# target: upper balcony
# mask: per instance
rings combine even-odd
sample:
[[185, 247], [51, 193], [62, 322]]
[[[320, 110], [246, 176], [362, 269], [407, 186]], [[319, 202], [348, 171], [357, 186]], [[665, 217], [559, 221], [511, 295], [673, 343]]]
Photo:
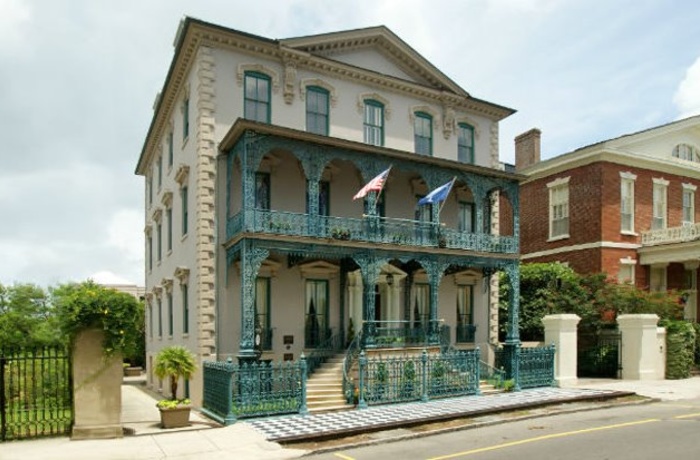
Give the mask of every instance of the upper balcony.
[[[225, 234], [221, 239], [229, 242], [239, 237], [252, 234], [318, 239], [327, 244], [369, 243], [395, 246], [469, 251], [494, 254], [516, 255], [519, 250], [519, 174], [400, 151], [238, 119], [221, 143], [222, 159], [219, 164], [219, 213], [226, 216]], [[381, 194], [370, 192], [365, 199], [353, 200], [353, 195], [375, 176], [390, 167], [391, 171]], [[454, 185], [446, 200], [435, 204], [419, 206], [418, 201], [433, 189], [451, 181]]]
[[427, 222], [415, 220], [374, 216], [365, 216], [360, 218], [325, 216], [314, 216], [307, 214], [257, 209], [238, 212], [227, 221], [227, 240], [243, 232], [270, 234], [290, 236], [322, 238], [333, 240], [388, 244], [410, 246], [447, 248], [492, 253], [518, 254], [518, 238], [511, 236], [502, 236], [479, 233], [470, 233]]
[[671, 227], [662, 229], [646, 231], [642, 233], [642, 246], [652, 246], [677, 243], [684, 243], [700, 239], [700, 223], [690, 224], [677, 227]]

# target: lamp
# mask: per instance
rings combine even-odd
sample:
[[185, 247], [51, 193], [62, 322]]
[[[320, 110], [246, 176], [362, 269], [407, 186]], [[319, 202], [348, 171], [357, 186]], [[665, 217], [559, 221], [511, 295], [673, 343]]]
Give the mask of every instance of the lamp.
[[386, 275], [386, 281], [387, 285], [392, 286], [394, 282], [394, 279], [393, 274], [390, 273]]

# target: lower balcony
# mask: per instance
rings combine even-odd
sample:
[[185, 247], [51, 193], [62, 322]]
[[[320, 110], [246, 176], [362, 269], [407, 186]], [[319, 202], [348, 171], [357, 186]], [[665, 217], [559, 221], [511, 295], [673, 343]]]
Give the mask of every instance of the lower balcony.
[[700, 239], [700, 223], [694, 224], [647, 231], [642, 233], [642, 246], [648, 246], [688, 242]]
[[411, 246], [435, 247], [466, 250], [482, 252], [515, 254], [518, 250], [517, 237], [462, 232], [456, 229], [416, 220], [370, 216], [359, 218], [328, 216], [312, 216], [308, 214], [257, 209], [240, 212], [229, 218], [227, 224], [227, 238], [230, 239], [242, 232], [249, 232], [307, 237], [324, 238], [346, 241], [367, 242]]

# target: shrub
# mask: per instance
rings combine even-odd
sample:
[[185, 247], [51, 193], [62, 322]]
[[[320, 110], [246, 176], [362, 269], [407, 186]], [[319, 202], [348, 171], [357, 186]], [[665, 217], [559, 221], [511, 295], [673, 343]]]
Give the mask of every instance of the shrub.
[[667, 345], [666, 362], [666, 379], [682, 379], [690, 377], [694, 361], [696, 338], [696, 334], [695, 329], [692, 324], [685, 321], [663, 320], [659, 324], [666, 329], [667, 333], [666, 340]]

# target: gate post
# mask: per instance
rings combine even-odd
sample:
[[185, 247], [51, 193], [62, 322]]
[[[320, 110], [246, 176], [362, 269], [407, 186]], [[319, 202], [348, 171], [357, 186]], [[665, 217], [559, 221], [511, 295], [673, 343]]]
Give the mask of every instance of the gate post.
[[562, 387], [568, 387], [575, 386], [577, 381], [577, 326], [581, 318], [574, 314], [558, 314], [554, 315], [547, 315], [542, 320], [545, 330], [545, 344], [555, 344], [554, 365], [554, 376], [557, 386]]
[[627, 314], [618, 316], [617, 320], [622, 338], [622, 380], [648, 380], [663, 379], [663, 375], [658, 375], [659, 364], [657, 360], [661, 359], [658, 348], [657, 335], [657, 324], [659, 317], [655, 314]]

